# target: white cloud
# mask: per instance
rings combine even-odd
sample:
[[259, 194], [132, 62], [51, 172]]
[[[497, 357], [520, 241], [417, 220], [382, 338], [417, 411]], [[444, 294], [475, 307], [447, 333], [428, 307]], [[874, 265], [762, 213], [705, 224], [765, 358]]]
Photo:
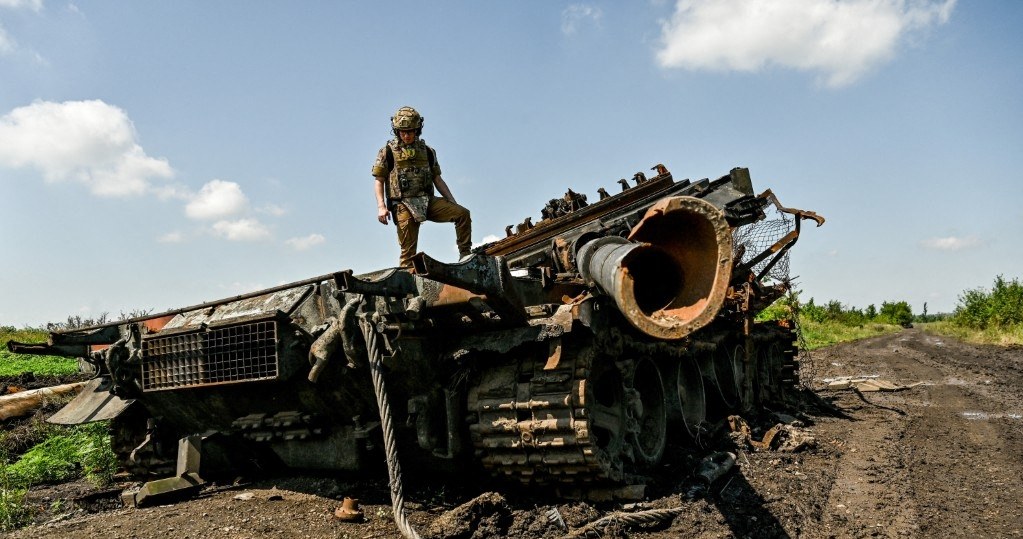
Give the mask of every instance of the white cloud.
[[658, 62], [665, 68], [747, 71], [752, 73], [774, 65], [822, 74], [827, 85], [837, 87], [852, 83], [875, 66], [889, 60], [894, 54], [900, 39], [907, 33], [947, 22], [956, 0], [717, 0], [678, 0], [673, 16], [662, 24], [661, 48], [657, 53]]
[[27, 106], [17, 108], [0, 118], [0, 165], [11, 168], [30, 167], [38, 169], [47, 182], [75, 181], [86, 185], [92, 193], [101, 196], [124, 196], [145, 194], [154, 190], [153, 181], [171, 178], [174, 173], [167, 160], [149, 157], [138, 143], [134, 125], [123, 110], [99, 100], [86, 101], [70, 101], [61, 103], [37, 101]]
[[6, 31], [3, 26], [0, 26], [0, 54], [8, 54], [13, 52], [16, 48], [16, 44], [14, 40], [9, 35]]
[[257, 209], [258, 212], [270, 215], [276, 217], [284, 216], [287, 212], [287, 210], [280, 206], [273, 204], [267, 204]]
[[43, 6], [43, 0], [0, 0], [0, 8], [18, 9], [27, 8], [37, 12], [41, 10]]
[[212, 229], [215, 234], [226, 239], [233, 241], [256, 241], [270, 237], [270, 231], [261, 223], [257, 219], [245, 218], [232, 221], [224, 220], [216, 222], [212, 225]]
[[949, 236], [949, 237], [927, 239], [922, 242], [922, 246], [932, 249], [952, 251], [956, 251], [975, 247], [981, 245], [981, 241], [977, 238], [972, 236], [964, 237]]
[[181, 232], [175, 231], [164, 234], [156, 239], [161, 243], [180, 243], [184, 241], [184, 236]]
[[494, 234], [490, 234], [483, 237], [481, 241], [473, 244], [473, 248], [486, 244], [497, 241], [502, 238]]
[[561, 14], [562, 20], [561, 29], [563, 34], [568, 35], [574, 35], [579, 29], [582, 24], [590, 23], [599, 26], [603, 14], [601, 9], [584, 4], [573, 4], [564, 9]]
[[291, 238], [285, 241], [286, 244], [296, 250], [303, 251], [317, 245], [323, 244], [326, 240], [324, 236], [319, 234], [314, 233], [307, 236]]
[[204, 185], [185, 207], [186, 215], [193, 219], [221, 219], [244, 211], [248, 206], [248, 200], [238, 183], [214, 179]]

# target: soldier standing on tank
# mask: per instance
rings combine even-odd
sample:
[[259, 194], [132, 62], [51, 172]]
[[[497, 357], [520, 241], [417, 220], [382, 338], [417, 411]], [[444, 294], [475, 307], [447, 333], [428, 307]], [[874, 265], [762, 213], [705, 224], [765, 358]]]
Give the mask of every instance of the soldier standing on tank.
[[[471, 246], [471, 226], [470, 211], [457, 204], [447, 185], [442, 178], [434, 149], [427, 146], [421, 135], [424, 119], [413, 107], [400, 107], [391, 120], [394, 137], [379, 151], [371, 172], [376, 181], [375, 189], [379, 222], [386, 225], [392, 216], [395, 221], [400, 249], [399, 266], [412, 267], [411, 258], [417, 251], [420, 224], [424, 221], [455, 223], [456, 242], [460, 258], [469, 255]], [[440, 193], [441, 197], [434, 196], [434, 187]]]

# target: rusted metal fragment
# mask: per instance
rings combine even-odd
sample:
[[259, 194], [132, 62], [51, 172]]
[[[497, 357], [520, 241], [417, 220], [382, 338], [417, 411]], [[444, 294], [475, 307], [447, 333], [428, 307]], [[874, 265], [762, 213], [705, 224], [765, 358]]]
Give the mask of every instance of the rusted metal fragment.
[[363, 522], [364, 518], [364, 512], [359, 506], [359, 501], [349, 497], [345, 497], [341, 506], [336, 509], [333, 516], [340, 521], [345, 522]]

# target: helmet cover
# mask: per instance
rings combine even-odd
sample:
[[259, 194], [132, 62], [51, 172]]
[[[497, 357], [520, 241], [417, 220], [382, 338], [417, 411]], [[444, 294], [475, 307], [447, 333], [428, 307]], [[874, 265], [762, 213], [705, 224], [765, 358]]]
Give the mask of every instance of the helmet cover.
[[392, 127], [395, 131], [418, 130], [422, 129], [424, 118], [413, 108], [409, 106], [402, 106], [391, 118]]

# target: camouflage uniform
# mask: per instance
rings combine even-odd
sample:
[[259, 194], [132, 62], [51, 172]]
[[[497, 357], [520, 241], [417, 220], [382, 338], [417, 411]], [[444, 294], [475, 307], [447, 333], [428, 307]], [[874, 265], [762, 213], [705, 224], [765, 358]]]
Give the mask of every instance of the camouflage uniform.
[[374, 178], [385, 178], [387, 191], [386, 197], [397, 227], [398, 241], [401, 249], [399, 265], [403, 267], [411, 267], [411, 258], [417, 251], [420, 223], [424, 221], [443, 222], [455, 222], [456, 241], [460, 256], [468, 254], [471, 247], [471, 224], [470, 211], [446, 198], [434, 196], [434, 182], [441, 174], [435, 151], [419, 138], [409, 144], [405, 144], [397, 137], [389, 141], [379, 152], [371, 171]]

